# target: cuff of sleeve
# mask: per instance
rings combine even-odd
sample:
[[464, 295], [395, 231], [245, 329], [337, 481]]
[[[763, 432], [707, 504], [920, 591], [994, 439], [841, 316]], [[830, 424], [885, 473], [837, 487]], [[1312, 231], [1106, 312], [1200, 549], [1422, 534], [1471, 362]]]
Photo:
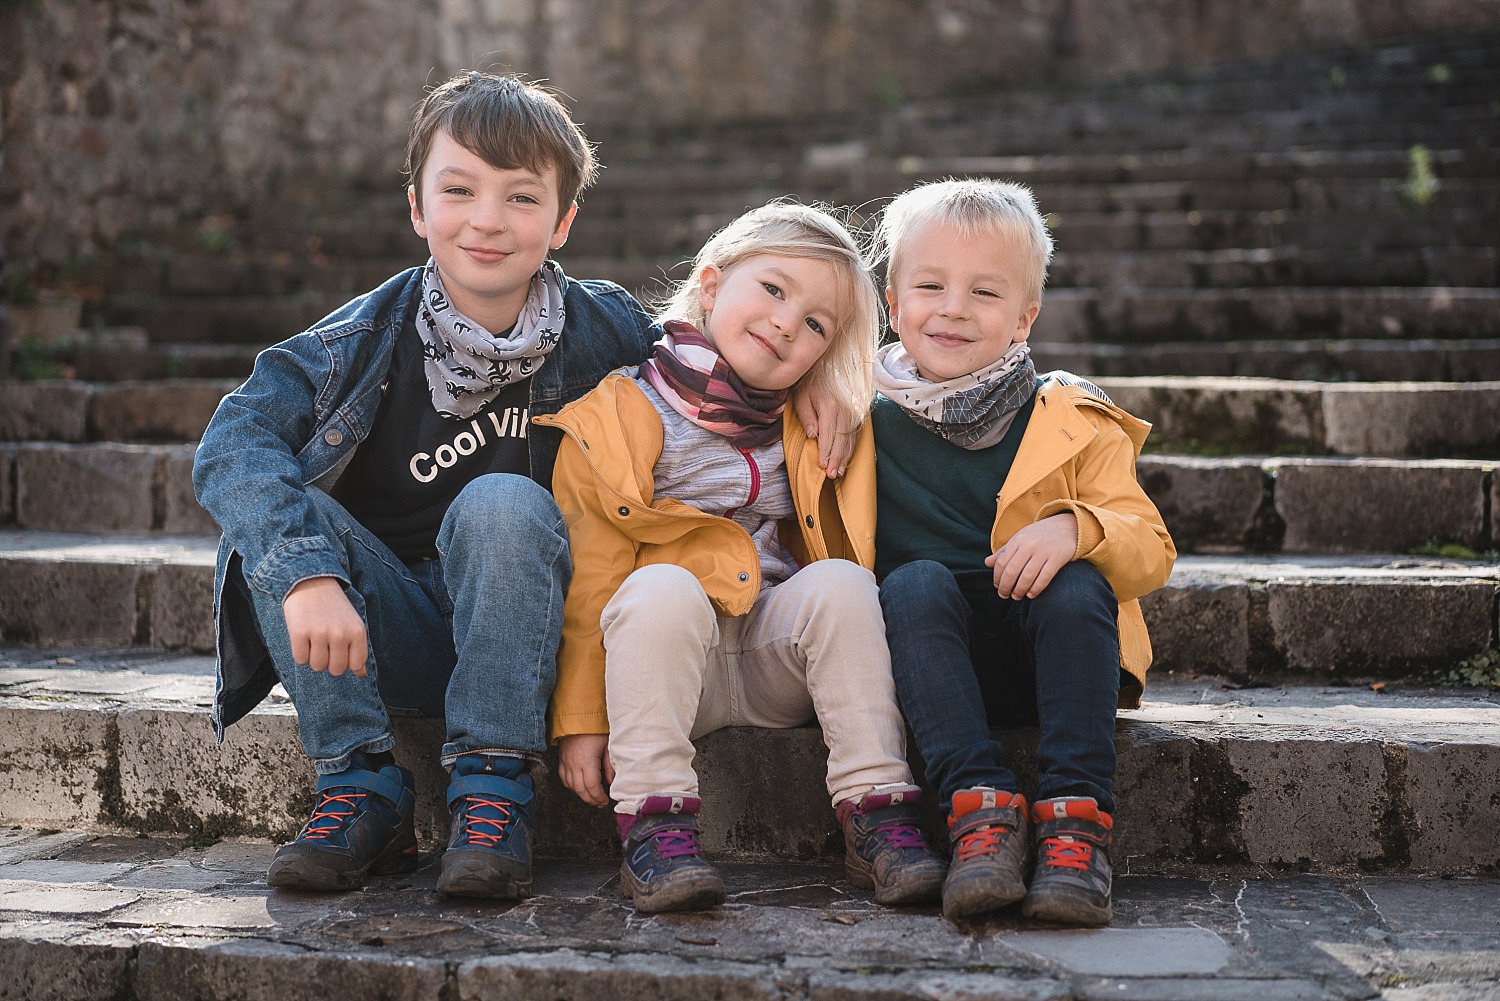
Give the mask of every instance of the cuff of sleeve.
[[601, 711], [596, 713], [576, 713], [554, 716], [551, 726], [550, 742], [555, 744], [564, 737], [587, 734], [609, 734], [608, 713]]
[[1078, 540], [1073, 559], [1084, 559], [1090, 554], [1104, 541], [1105, 534], [1102, 524], [1087, 506], [1076, 501], [1059, 499], [1047, 503], [1039, 510], [1035, 520], [1040, 521], [1047, 517], [1065, 512], [1072, 512], [1077, 519], [1078, 529]]
[[334, 577], [348, 584], [348, 575], [331, 544], [324, 538], [312, 538], [291, 541], [275, 549], [264, 558], [248, 576], [251, 587], [282, 601], [293, 587], [300, 582], [317, 577]]

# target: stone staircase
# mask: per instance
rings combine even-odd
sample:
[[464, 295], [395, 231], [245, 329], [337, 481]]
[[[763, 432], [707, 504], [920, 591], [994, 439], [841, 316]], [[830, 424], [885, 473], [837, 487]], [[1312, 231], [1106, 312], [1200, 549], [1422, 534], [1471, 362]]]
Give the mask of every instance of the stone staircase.
[[[1338, 872], [1494, 874], [1500, 807], [1500, 700], [1493, 689], [1451, 685], [1460, 663], [1479, 681], [1500, 679], [1500, 226], [1500, 36], [1476, 36], [1209, 69], [1195, 74], [1047, 94], [972, 95], [840, 120], [646, 135], [593, 128], [610, 169], [588, 198], [563, 261], [573, 275], [611, 277], [643, 292], [741, 209], [785, 192], [869, 209], [913, 181], [955, 174], [1004, 175], [1033, 185], [1061, 247], [1034, 344], [1040, 362], [1092, 375], [1113, 398], [1157, 427], [1138, 469], [1184, 553], [1169, 584], [1145, 602], [1157, 656], [1146, 707], [1120, 716], [1120, 855], [1144, 872], [1190, 863]], [[245, 374], [254, 352], [423, 256], [395, 192], [348, 194], [329, 206], [280, 205], [235, 224], [226, 245], [100, 262], [102, 331], [63, 358], [75, 379], [0, 384], [0, 819], [33, 827], [280, 839], [304, 818], [311, 786], [289, 705], [270, 701], [215, 747], [204, 713], [212, 694], [211, 584], [215, 529], [193, 502], [189, 480], [193, 444], [219, 398]], [[831, 858], [840, 849], [821, 786], [824, 750], [815, 727], [781, 732], [723, 731], [702, 742], [709, 850], [723, 858]], [[542, 851], [557, 857], [612, 859], [611, 824], [544, 782]], [[402, 754], [419, 775], [424, 846], [443, 835], [442, 779], [432, 762], [438, 724], [401, 720]], [[1024, 774], [1035, 735], [1013, 734]]]

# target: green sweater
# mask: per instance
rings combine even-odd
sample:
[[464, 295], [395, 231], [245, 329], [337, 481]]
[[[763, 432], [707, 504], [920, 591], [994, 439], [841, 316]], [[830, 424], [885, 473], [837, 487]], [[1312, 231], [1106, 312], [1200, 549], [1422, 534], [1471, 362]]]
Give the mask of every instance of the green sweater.
[[992, 574], [983, 561], [991, 554], [990, 539], [996, 515], [996, 499], [1016, 457], [1035, 403], [1035, 392], [1020, 409], [1002, 441], [982, 450], [967, 450], [917, 425], [896, 402], [877, 395], [871, 413], [877, 455], [877, 502], [876, 575], [881, 578], [903, 564], [922, 559], [939, 561], [962, 580]]

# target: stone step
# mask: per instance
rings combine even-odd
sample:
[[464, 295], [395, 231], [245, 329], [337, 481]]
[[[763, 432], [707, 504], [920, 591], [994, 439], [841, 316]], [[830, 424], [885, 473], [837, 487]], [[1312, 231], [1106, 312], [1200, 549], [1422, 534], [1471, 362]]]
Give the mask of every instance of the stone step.
[[[1159, 288], [1122, 286], [1113, 288], [1057, 288], [1048, 293], [1034, 332], [1039, 340], [1069, 343], [1088, 342], [1147, 343], [1166, 341], [1299, 340], [1317, 338], [1352, 339], [1395, 337], [1434, 339], [1493, 339], [1500, 335], [1500, 287], [1365, 287]], [[161, 297], [111, 314], [111, 322], [144, 327], [156, 343], [205, 343], [267, 346], [305, 329], [342, 304], [342, 299], [301, 294], [282, 297]], [[607, 261], [578, 273], [616, 280], [648, 297], [657, 291], [663, 260], [625, 261], [617, 271]]]
[[1450, 340], [1404, 339], [1196, 342], [1141, 344], [1072, 344], [1032, 340], [1032, 356], [1041, 371], [1059, 368], [1095, 377], [1232, 376], [1289, 381], [1342, 382], [1491, 382], [1500, 380], [1500, 339]]
[[[1500, 647], [1495, 633], [1500, 567], [1496, 561], [1363, 554], [1332, 556], [1263, 555], [1181, 555], [1168, 584], [1142, 601], [1159, 668], [1191, 676], [1212, 673], [1263, 682], [1292, 678], [1336, 679], [1415, 676], [1448, 669]], [[15, 531], [0, 534], [0, 644], [135, 646], [210, 652], [214, 646], [210, 597], [216, 537]]]
[[[1490, 459], [1500, 457], [1500, 427], [1491, 418], [1500, 406], [1500, 382], [1405, 382], [1327, 383], [1244, 378], [1100, 376], [1099, 384], [1119, 405], [1156, 425], [1150, 449], [1191, 453]], [[195, 442], [222, 397], [236, 385], [233, 380], [170, 380], [107, 384], [49, 381], [0, 384], [0, 442]]]
[[[1122, 860], [1264, 864], [1333, 872], [1356, 864], [1364, 871], [1458, 873], [1491, 869], [1496, 861], [1488, 835], [1500, 812], [1473, 784], [1500, 764], [1500, 699], [1481, 690], [1399, 691], [1311, 687], [1227, 689], [1216, 680], [1165, 680], [1150, 688], [1143, 708], [1120, 713], [1116, 859]], [[225, 744], [216, 746], [205, 714], [213, 689], [213, 660], [142, 654], [12, 650], [0, 656], [0, 798], [0, 819], [14, 825], [286, 838], [305, 820], [313, 776], [299, 746], [292, 706], [277, 696], [228, 731]], [[827, 753], [816, 725], [783, 730], [728, 728], [700, 740], [695, 764], [703, 784], [706, 850], [722, 858], [833, 857], [843, 851], [822, 783]], [[539, 787], [540, 845], [556, 858], [611, 858], [615, 837], [608, 814], [586, 807], [557, 782], [554, 762]], [[444, 738], [440, 719], [397, 719], [398, 758], [417, 775], [419, 832], [428, 844], [442, 841], [447, 823], [437, 751]], [[1007, 731], [1024, 785], [1034, 781], [1035, 731]]]
[[1118, 404], [1155, 425], [1147, 448], [1163, 451], [1226, 455], [1255, 453], [1379, 457], [1500, 459], [1500, 452], [1500, 382], [1441, 383], [1315, 383], [1243, 378], [1137, 377], [1103, 377], [1098, 384]]
[[262, 841], [226, 840], [211, 844], [66, 831], [5, 831], [0, 866], [0, 965], [8, 989], [30, 1001], [115, 1001], [122, 998], [211, 1001], [323, 1001], [330, 995], [408, 1001], [499, 1001], [621, 999], [664, 1001], [892, 1001], [919, 997], [969, 1001], [1491, 1001], [1500, 880], [1491, 875], [1440, 879], [1404, 873], [1316, 875], [1226, 865], [1156, 868], [1135, 859], [1115, 871], [1113, 928], [1067, 929], [1025, 920], [1014, 909], [960, 926], [945, 922], [934, 907], [885, 910], [846, 882], [838, 862], [719, 863], [729, 901], [714, 913], [639, 918], [619, 894], [615, 861], [547, 860], [536, 867], [536, 897], [520, 903], [444, 901], [435, 894], [436, 861], [408, 876], [372, 880], [362, 892], [302, 894], [266, 890], [263, 877], [275, 847]]
[[[1147, 453], [1138, 463], [1138, 476], [1157, 505], [1181, 552], [1385, 553], [1435, 550], [1446, 545], [1477, 553], [1500, 550], [1500, 478], [1495, 474], [1499, 461], [1236, 457], [1222, 458]], [[78, 444], [31, 442], [0, 448], [0, 524], [30, 531], [111, 533], [213, 533], [218, 529], [195, 501], [191, 480], [193, 445]]]

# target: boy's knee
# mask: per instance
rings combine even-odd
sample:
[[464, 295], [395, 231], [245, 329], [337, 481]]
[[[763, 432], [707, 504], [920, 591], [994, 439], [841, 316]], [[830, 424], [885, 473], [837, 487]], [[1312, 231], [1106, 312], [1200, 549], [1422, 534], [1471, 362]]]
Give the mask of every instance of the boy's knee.
[[813, 562], [798, 571], [798, 576], [802, 576], [807, 583], [821, 589], [842, 589], [860, 591], [869, 590], [872, 594], [876, 588], [875, 576], [867, 569], [856, 563], [842, 559], [826, 559]]
[[1112, 619], [1118, 608], [1118, 601], [1109, 582], [1093, 564], [1083, 560], [1074, 560], [1061, 568], [1046, 589], [1030, 602], [1034, 610], [1045, 612], [1067, 610], [1081, 613], [1095, 608], [1109, 613]]
[[702, 625], [713, 621], [715, 612], [703, 586], [692, 572], [676, 564], [650, 564], [637, 569], [628, 576], [605, 607], [601, 621], [606, 630], [623, 615], [646, 619], [659, 624], [659, 628], [669, 628], [676, 624]]
[[940, 600], [947, 596], [959, 594], [956, 578], [942, 563], [930, 560], [919, 560], [902, 565], [887, 575], [880, 585], [880, 598], [883, 606], [890, 608], [896, 605], [907, 605], [913, 602]]
[[449, 507], [447, 518], [466, 520], [476, 518], [488, 521], [491, 525], [502, 524], [513, 519], [538, 516], [549, 522], [561, 517], [555, 501], [547, 490], [528, 477], [518, 474], [492, 473], [477, 477], [465, 486]]

